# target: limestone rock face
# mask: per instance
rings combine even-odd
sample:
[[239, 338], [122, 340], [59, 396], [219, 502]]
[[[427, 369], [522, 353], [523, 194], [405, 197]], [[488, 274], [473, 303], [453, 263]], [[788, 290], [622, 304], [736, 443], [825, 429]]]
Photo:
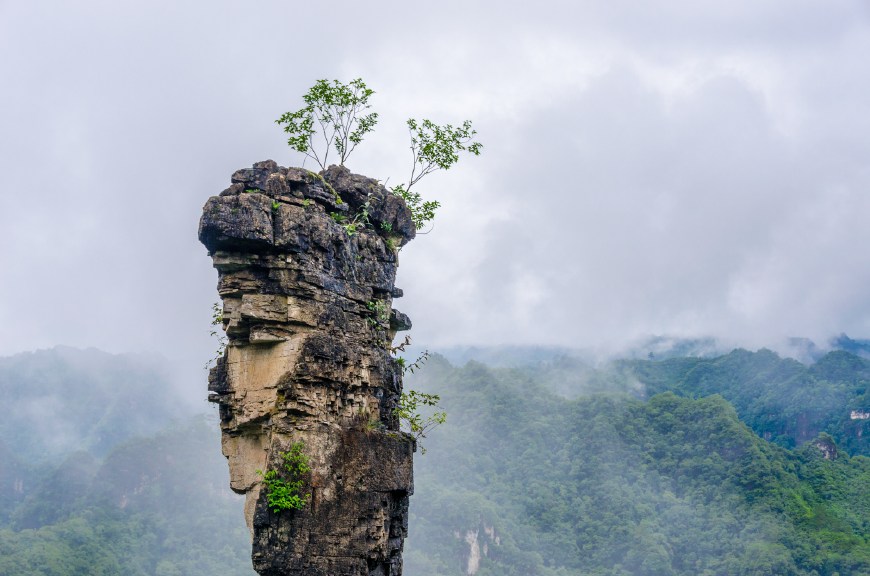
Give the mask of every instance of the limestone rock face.
[[[245, 516], [253, 535], [253, 566], [261, 575], [331, 575], [401, 576], [402, 548], [407, 531], [409, 495], [413, 492], [412, 459], [415, 441], [401, 432], [394, 411], [402, 390], [401, 369], [387, 350], [397, 331], [410, 328], [410, 318], [392, 308], [392, 300], [402, 294], [394, 285], [398, 249], [415, 237], [411, 214], [404, 202], [375, 181], [334, 165], [319, 175], [299, 168], [283, 168], [270, 160], [233, 173], [231, 187], [205, 202], [198, 236], [209, 252], [219, 276], [218, 291], [223, 303], [223, 323], [230, 343], [209, 376], [210, 400], [219, 403], [223, 452], [229, 461], [231, 489], [246, 495]], [[302, 510], [271, 511], [258, 471], [281, 470], [281, 454], [300, 441], [312, 470], [304, 479], [308, 502]]]

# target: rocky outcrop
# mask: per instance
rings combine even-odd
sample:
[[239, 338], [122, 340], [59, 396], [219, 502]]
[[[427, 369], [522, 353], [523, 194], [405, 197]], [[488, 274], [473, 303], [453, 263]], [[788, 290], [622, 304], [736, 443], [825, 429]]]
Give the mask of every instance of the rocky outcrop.
[[[231, 489], [246, 495], [245, 516], [253, 534], [253, 566], [261, 575], [401, 575], [403, 540], [407, 533], [409, 495], [413, 492], [412, 463], [414, 440], [401, 432], [394, 411], [402, 390], [401, 369], [388, 351], [396, 330], [410, 328], [410, 319], [392, 308], [393, 299], [402, 294], [394, 285], [398, 249], [416, 235], [408, 207], [376, 181], [334, 166], [318, 175], [303, 169], [281, 167], [269, 160], [233, 174], [231, 187], [206, 202], [199, 228], [199, 238], [207, 248], [219, 275], [218, 287], [229, 345], [209, 375], [210, 400], [218, 403], [224, 455], [229, 459]], [[312, 471], [304, 476], [307, 502], [301, 510], [271, 511], [259, 471], [281, 470], [282, 454], [301, 441]]]

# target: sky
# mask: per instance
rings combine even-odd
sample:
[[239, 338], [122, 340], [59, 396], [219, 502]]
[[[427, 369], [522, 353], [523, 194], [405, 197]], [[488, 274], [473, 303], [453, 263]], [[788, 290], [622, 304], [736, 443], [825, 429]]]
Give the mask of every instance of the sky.
[[205, 199], [225, 189], [233, 171], [270, 158], [284, 165], [301, 165], [303, 157], [289, 149], [275, 118], [302, 105], [301, 97], [317, 79], [363, 80], [376, 92], [371, 101], [381, 122], [346, 162], [351, 170], [396, 184], [411, 172], [406, 118], [429, 118], [442, 124], [471, 119], [485, 148], [480, 157], [462, 158], [451, 171], [433, 173], [416, 186], [423, 196], [443, 203], [433, 230], [402, 249], [397, 283], [406, 293], [395, 305], [414, 319], [414, 342], [433, 347], [461, 344], [537, 344], [612, 349], [651, 335], [712, 336], [745, 347], [773, 346], [787, 337], [870, 336], [870, 11], [866, 0], [588, 1], [301, 2], [202, 0], [96, 1], [0, 0], [0, 171], [6, 179], [0, 197], [0, 356], [57, 345], [98, 348], [112, 352], [158, 352], [195, 380], [213, 351], [209, 325], [217, 277], [195, 231]]

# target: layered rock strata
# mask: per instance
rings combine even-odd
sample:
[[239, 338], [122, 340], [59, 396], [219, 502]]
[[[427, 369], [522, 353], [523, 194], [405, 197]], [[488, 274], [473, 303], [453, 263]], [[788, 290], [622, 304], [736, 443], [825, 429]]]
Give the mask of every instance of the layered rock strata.
[[[218, 286], [228, 344], [209, 376], [210, 400], [219, 404], [223, 452], [229, 461], [231, 489], [246, 495], [245, 516], [253, 536], [252, 562], [259, 575], [300, 575], [401, 575], [403, 541], [407, 533], [409, 495], [413, 492], [412, 461], [414, 441], [400, 431], [394, 411], [402, 391], [401, 369], [388, 350], [397, 330], [410, 329], [410, 320], [391, 306], [402, 291], [394, 286], [398, 249], [415, 237], [411, 214], [404, 202], [375, 181], [334, 165], [319, 174], [266, 161], [233, 173], [231, 187], [206, 201], [198, 236], [209, 252], [219, 276]], [[259, 471], [281, 470], [282, 454], [301, 441], [312, 471], [304, 477], [308, 501], [301, 510], [271, 511]]]

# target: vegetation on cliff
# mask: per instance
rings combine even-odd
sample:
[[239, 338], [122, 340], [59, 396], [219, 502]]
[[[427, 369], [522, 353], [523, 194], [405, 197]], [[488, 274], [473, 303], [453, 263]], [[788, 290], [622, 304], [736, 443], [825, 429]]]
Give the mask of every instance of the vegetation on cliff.
[[283, 464], [283, 470], [269, 470], [265, 472], [257, 470], [258, 474], [262, 476], [263, 485], [266, 487], [268, 504], [274, 513], [278, 513], [284, 510], [298, 510], [304, 508], [310, 497], [310, 492], [303, 494], [306, 475], [310, 473], [309, 458], [304, 454], [304, 442], [296, 442], [291, 445], [289, 450], [280, 454]]

